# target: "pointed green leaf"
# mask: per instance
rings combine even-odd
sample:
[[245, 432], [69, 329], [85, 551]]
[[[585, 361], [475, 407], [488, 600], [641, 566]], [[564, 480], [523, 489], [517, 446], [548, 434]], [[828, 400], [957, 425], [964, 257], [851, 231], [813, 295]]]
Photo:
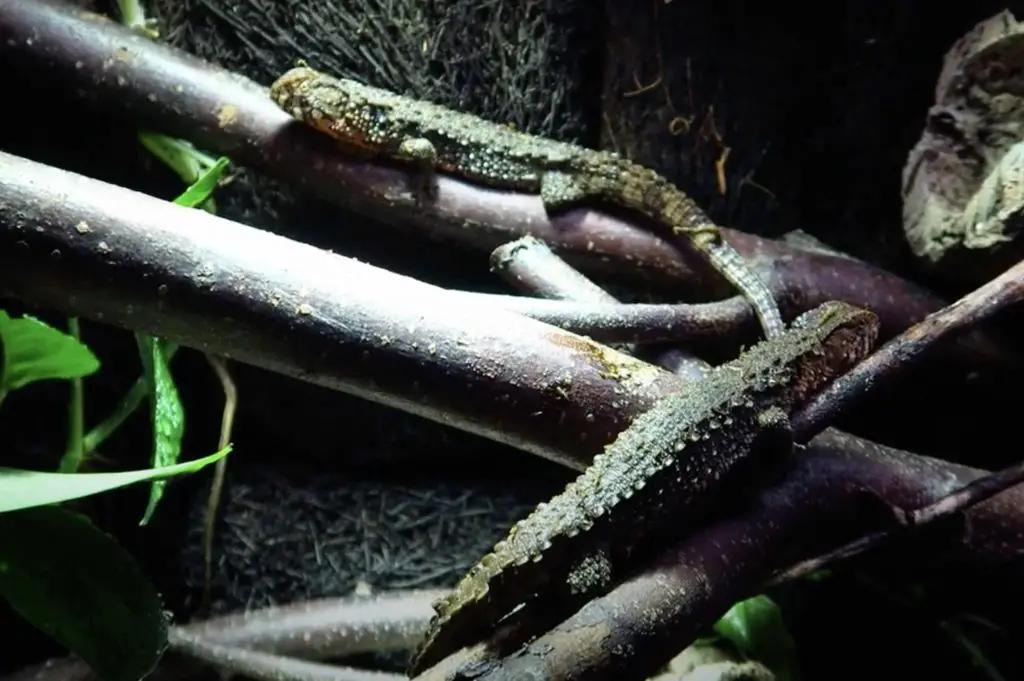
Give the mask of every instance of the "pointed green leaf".
[[199, 206], [209, 199], [215, 190], [223, 172], [229, 164], [229, 160], [225, 157], [220, 157], [217, 161], [180, 195], [174, 200], [176, 204], [187, 207], [194, 207]]
[[[136, 334], [143, 366], [143, 374], [149, 386], [152, 425], [154, 442], [152, 464], [154, 468], [173, 465], [179, 461], [185, 424], [184, 409], [170, 373], [167, 359], [168, 354], [163, 341], [144, 334]], [[164, 492], [165, 481], [153, 481], [149, 502], [140, 524], [147, 524]]]
[[230, 452], [231, 446], [206, 457], [162, 468], [110, 473], [85, 473], [65, 474], [0, 467], [0, 514], [27, 508], [62, 502], [103, 492], [140, 482], [166, 478], [195, 472], [216, 461]]
[[97, 371], [100, 365], [98, 360], [88, 347], [69, 335], [27, 315], [17, 318], [10, 318], [4, 311], [0, 311], [0, 334], [3, 351], [3, 367], [0, 373], [3, 377], [0, 392], [12, 391], [36, 381], [56, 379], [69, 379], [85, 377]]
[[714, 625], [715, 632], [727, 639], [747, 658], [759, 661], [771, 670], [780, 681], [797, 681], [798, 670], [795, 644], [786, 627], [779, 608], [768, 596], [759, 595], [736, 604]]
[[167, 625], [159, 596], [132, 556], [107, 535], [96, 528], [86, 517], [58, 506], [45, 506], [0, 515], [0, 594], [27, 620], [84, 660], [105, 681], [138, 681], [155, 667], [167, 644]]

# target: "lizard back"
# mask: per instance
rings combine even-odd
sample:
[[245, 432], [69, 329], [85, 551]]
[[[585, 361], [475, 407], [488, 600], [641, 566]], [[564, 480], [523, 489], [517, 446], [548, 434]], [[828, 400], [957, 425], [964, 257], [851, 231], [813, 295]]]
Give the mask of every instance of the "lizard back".
[[273, 83], [270, 90], [271, 98], [289, 114], [354, 149], [391, 158], [401, 158], [401, 143], [410, 139], [428, 140], [437, 151], [436, 168], [483, 184], [527, 191], [539, 191], [543, 167], [569, 168], [572, 161], [584, 148], [532, 135], [427, 101], [412, 99], [349, 79], [337, 78], [303, 67], [297, 67], [284, 74]]
[[583, 185], [572, 192], [610, 200], [672, 226], [691, 227], [712, 223], [694, 201], [662, 175], [617, 154], [535, 136], [427, 101], [415, 100], [352, 80], [337, 78], [300, 66], [281, 76], [271, 87], [271, 97], [286, 112], [355, 150], [395, 158], [402, 157], [401, 144], [409, 139], [426, 140], [436, 149], [435, 168], [491, 186], [539, 192], [546, 172], [559, 171], [575, 173]]
[[459, 649], [483, 639], [512, 609], [545, 593], [567, 594], [571, 597], [545, 599], [545, 607], [573, 607], [607, 591], [631, 566], [636, 553], [658, 549], [659, 542], [692, 530], [753, 448], [763, 428], [758, 418], [773, 406], [787, 414], [867, 354], [877, 334], [877, 318], [872, 313], [838, 302], [829, 302], [803, 315], [781, 337], [755, 345], [737, 359], [719, 366], [685, 392], [670, 395], [639, 416], [564, 491], [516, 524], [504, 538], [467, 573], [450, 596], [435, 603], [435, 615], [409, 670], [411, 677]]

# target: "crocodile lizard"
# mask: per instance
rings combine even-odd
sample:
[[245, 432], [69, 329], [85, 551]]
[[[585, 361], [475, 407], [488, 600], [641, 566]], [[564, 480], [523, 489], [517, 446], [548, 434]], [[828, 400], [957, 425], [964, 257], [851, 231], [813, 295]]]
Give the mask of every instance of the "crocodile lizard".
[[775, 338], [785, 327], [776, 302], [764, 281], [752, 271], [740, 254], [722, 238], [721, 231], [689, 196], [655, 171], [608, 151], [600, 151], [522, 133], [505, 126], [428, 102], [409, 98], [348, 79], [335, 78], [306, 67], [297, 67], [280, 76], [270, 87], [271, 100], [291, 116], [337, 140], [353, 151], [414, 163], [423, 174], [425, 188], [432, 188], [431, 175], [438, 170], [489, 186], [538, 193], [549, 214], [588, 199], [600, 199], [641, 213], [668, 229], [667, 237], [683, 237], [750, 301], [758, 317], [766, 338]]
[[758, 459], [752, 452], [785, 450], [792, 444], [788, 414], [868, 354], [879, 332], [876, 314], [833, 300], [799, 316], [779, 337], [756, 344], [733, 361], [718, 366], [690, 389], [666, 397], [636, 418], [564, 491], [512, 527], [509, 533], [463, 577], [450, 595], [434, 604], [436, 613], [408, 672], [411, 677], [461, 648], [484, 639], [505, 616], [522, 604], [568, 616], [587, 601], [606, 592], [643, 556], [694, 528], [717, 498], [736, 488], [739, 474]]

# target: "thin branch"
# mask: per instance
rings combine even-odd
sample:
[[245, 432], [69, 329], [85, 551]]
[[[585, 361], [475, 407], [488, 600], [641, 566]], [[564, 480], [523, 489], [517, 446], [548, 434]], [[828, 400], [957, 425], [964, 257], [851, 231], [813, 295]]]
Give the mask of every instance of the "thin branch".
[[[203, 552], [204, 566], [204, 580], [203, 593], [200, 610], [204, 610], [209, 606], [213, 561], [213, 542], [216, 518], [226, 471], [227, 458], [225, 457], [217, 461], [208, 499], [204, 520]], [[223, 390], [225, 399], [222, 415], [221, 428], [217, 450], [225, 449], [230, 443], [237, 403], [237, 388], [223, 359], [210, 355], [206, 355], [208, 361], [218, 378]]]
[[174, 627], [181, 635], [233, 648], [250, 648], [281, 655], [289, 655], [306, 659], [323, 659], [348, 656], [368, 652], [384, 652], [410, 649], [425, 631], [430, 618], [434, 614], [432, 603], [450, 592], [444, 589], [423, 589], [340, 598], [330, 598], [254, 610]]
[[710, 303], [686, 304], [655, 304], [645, 303], [623, 304], [596, 303], [583, 301], [553, 300], [452, 290], [451, 295], [457, 300], [490, 305], [605, 342], [633, 342], [638, 343], [677, 342], [703, 352], [726, 346], [733, 348], [757, 340], [758, 322], [749, 306], [740, 295]]
[[545, 243], [533, 237], [527, 236], [500, 246], [493, 251], [490, 258], [491, 270], [520, 291], [542, 298], [610, 304], [619, 304], [617, 299], [569, 265], [550, 250]]
[[[612, 305], [618, 305], [617, 299], [575, 269], [551, 251], [545, 243], [532, 237], [525, 237], [500, 247], [491, 253], [491, 268], [514, 286], [526, 292], [551, 299]], [[676, 366], [685, 370], [676, 374], [688, 379], [699, 376], [711, 367], [706, 362], [687, 352], [676, 350], [672, 357]], [[633, 343], [613, 345], [618, 350], [635, 355], [638, 347]], [[750, 316], [753, 323], [753, 311], [742, 298], [736, 306]], [[753, 324], [755, 333], [760, 333], [759, 325]]]
[[[154, 681], [177, 681], [198, 676], [202, 666], [196, 659], [220, 668], [231, 668], [242, 673], [248, 664], [251, 671], [268, 671], [281, 681], [303, 678], [310, 670], [295, 659], [318, 660], [370, 652], [385, 652], [411, 649], [424, 632], [433, 613], [431, 603], [449, 592], [441, 589], [424, 589], [363, 596], [322, 599], [250, 611], [172, 627], [169, 633], [171, 654], [165, 656], [151, 676]], [[74, 657], [52, 659], [16, 672], [6, 681], [97, 681], [96, 677], [89, 667]], [[311, 671], [327, 675], [331, 671], [320, 666]], [[263, 657], [246, 656], [245, 651], [259, 651]]]
[[210, 642], [202, 638], [190, 637], [172, 630], [168, 635], [172, 646], [178, 651], [205, 662], [223, 672], [237, 674], [259, 681], [403, 681], [408, 678], [404, 675], [324, 664], [243, 648], [234, 648]]
[[1007, 307], [1024, 299], [1024, 260], [1012, 267], [995, 279], [963, 297], [948, 307], [931, 315], [889, 342], [852, 370], [832, 383], [812, 400], [792, 421], [795, 432], [815, 431], [815, 424], [831, 422], [840, 408], [849, 409], [856, 405], [883, 381], [890, 381], [936, 348], [937, 344], [948, 337], [968, 331]]

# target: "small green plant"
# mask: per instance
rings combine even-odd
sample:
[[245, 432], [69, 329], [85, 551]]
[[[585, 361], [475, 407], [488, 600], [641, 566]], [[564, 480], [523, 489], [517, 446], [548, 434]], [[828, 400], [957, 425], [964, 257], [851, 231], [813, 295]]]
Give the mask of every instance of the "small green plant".
[[799, 676], [796, 646], [785, 624], [780, 607], [767, 595], [758, 595], [735, 604], [726, 614], [715, 623], [714, 630], [718, 635], [727, 640], [746, 658], [759, 661], [772, 671], [778, 681], [797, 681]]
[[[167, 623], [159, 596], [133, 557], [84, 515], [58, 504], [141, 482], [151, 483], [151, 494], [142, 522], [152, 517], [168, 477], [195, 472], [229, 454], [230, 445], [207, 457], [179, 464], [185, 415], [168, 365], [177, 348], [172, 344], [144, 334], [136, 334], [143, 370], [142, 375], [111, 415], [89, 433], [83, 433], [84, 379], [100, 370], [100, 361], [79, 338], [77, 319], [70, 320], [68, 334], [28, 315], [13, 318], [0, 309], [0, 405], [16, 391], [39, 381], [64, 380], [72, 383], [68, 445], [57, 473], [0, 467], [0, 594], [20, 615], [80, 657], [105, 681], [134, 681], [151, 672], [167, 646]], [[148, 395], [154, 444], [152, 469], [109, 473], [79, 473], [99, 445], [123, 423]], [[207, 203], [228, 161], [222, 158], [210, 166], [175, 202], [193, 208]]]

